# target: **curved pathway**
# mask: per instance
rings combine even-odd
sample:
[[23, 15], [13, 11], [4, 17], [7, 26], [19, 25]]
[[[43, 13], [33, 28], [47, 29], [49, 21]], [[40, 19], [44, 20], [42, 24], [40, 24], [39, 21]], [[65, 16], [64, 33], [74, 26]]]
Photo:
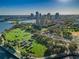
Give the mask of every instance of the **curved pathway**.
[[75, 57], [79, 57], [79, 53], [68, 53], [70, 54], [60, 53], [62, 54], [57, 54], [59, 55], [55, 54], [50, 56], [39, 58], [35, 58], [38, 59], [59, 59], [67, 57], [72, 57], [70, 56]]

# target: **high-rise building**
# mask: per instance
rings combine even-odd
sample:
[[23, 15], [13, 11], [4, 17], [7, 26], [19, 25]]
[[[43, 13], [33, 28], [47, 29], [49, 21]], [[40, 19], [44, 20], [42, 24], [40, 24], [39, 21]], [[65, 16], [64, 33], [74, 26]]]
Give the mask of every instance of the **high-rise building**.
[[34, 14], [32, 13], [31, 12], [30, 18], [33, 19], [34, 18]]
[[36, 18], [35, 16], [36, 20], [36, 24], [39, 25], [40, 25], [41, 20], [40, 22], [41, 18], [41, 13], [37, 12], [36, 13]]
[[49, 12], [47, 15], [48, 20], [51, 20], [51, 14]]
[[50, 13], [49, 13], [46, 15], [41, 15], [41, 13], [37, 12], [36, 13], [36, 24], [40, 26], [46, 26], [52, 23], [51, 22], [52, 20], [51, 21], [52, 18]]
[[41, 19], [41, 26], [47, 26], [51, 24], [50, 16], [52, 15], [46, 14], [48, 15], [43, 15]]
[[59, 19], [60, 18], [59, 15], [60, 17], [59, 13], [56, 13], [55, 15], [55, 19]]

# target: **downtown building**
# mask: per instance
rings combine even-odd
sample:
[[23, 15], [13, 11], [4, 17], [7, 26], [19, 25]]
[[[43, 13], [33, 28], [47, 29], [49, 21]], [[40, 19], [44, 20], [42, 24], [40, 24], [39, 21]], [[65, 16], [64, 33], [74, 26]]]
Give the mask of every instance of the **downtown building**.
[[36, 13], [36, 25], [41, 26], [47, 26], [51, 24], [52, 22], [52, 18], [50, 13], [49, 13], [46, 15], [41, 15], [41, 13], [37, 12]]

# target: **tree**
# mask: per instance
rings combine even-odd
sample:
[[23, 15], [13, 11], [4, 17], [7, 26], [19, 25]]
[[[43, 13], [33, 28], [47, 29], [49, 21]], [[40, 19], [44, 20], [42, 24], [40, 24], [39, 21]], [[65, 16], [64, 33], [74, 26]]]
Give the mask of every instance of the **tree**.
[[63, 37], [67, 39], [72, 40], [72, 36], [70, 32], [63, 32]]
[[2, 43], [2, 37], [0, 37], [0, 46]]
[[76, 43], [74, 42], [73, 42], [69, 44], [69, 51], [72, 53], [74, 53], [77, 49], [78, 48]]

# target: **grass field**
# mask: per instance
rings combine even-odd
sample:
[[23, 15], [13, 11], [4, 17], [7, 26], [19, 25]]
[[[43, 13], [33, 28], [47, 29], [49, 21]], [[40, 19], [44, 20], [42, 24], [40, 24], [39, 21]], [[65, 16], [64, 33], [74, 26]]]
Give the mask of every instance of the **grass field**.
[[[25, 38], [27, 42], [30, 38], [31, 40], [31, 32], [30, 34], [27, 30], [25, 33], [25, 30], [22, 30], [19, 28], [15, 29], [14, 29], [7, 32], [6, 31], [4, 32], [5, 38], [6, 40], [10, 42], [10, 41], [14, 41], [14, 40], [18, 41], [18, 42], [23, 40], [24, 39], [25, 41]], [[47, 49], [44, 45], [37, 43], [33, 38], [32, 47], [33, 45], [32, 49], [30, 49], [31, 53], [32, 51], [36, 57], [43, 57], [45, 52]], [[22, 49], [20, 46], [19, 48], [17, 44], [16, 49], [17, 50], [20, 52], [22, 51], [22, 52], [27, 53], [29, 52], [25, 50], [29, 49], [27, 48]], [[14, 46], [14, 48], [15, 48], [15, 47]]]
[[44, 45], [40, 44], [35, 41], [33, 43], [33, 49], [32, 47], [31, 51], [34, 52], [35, 56], [38, 57], [43, 57], [45, 52], [47, 49]]
[[8, 32], [3, 33], [5, 34], [5, 39], [11, 41], [18, 40], [19, 41], [23, 39], [29, 40], [31, 38], [31, 34], [29, 32], [25, 32], [25, 31], [18, 28], [13, 30], [12, 30]]

